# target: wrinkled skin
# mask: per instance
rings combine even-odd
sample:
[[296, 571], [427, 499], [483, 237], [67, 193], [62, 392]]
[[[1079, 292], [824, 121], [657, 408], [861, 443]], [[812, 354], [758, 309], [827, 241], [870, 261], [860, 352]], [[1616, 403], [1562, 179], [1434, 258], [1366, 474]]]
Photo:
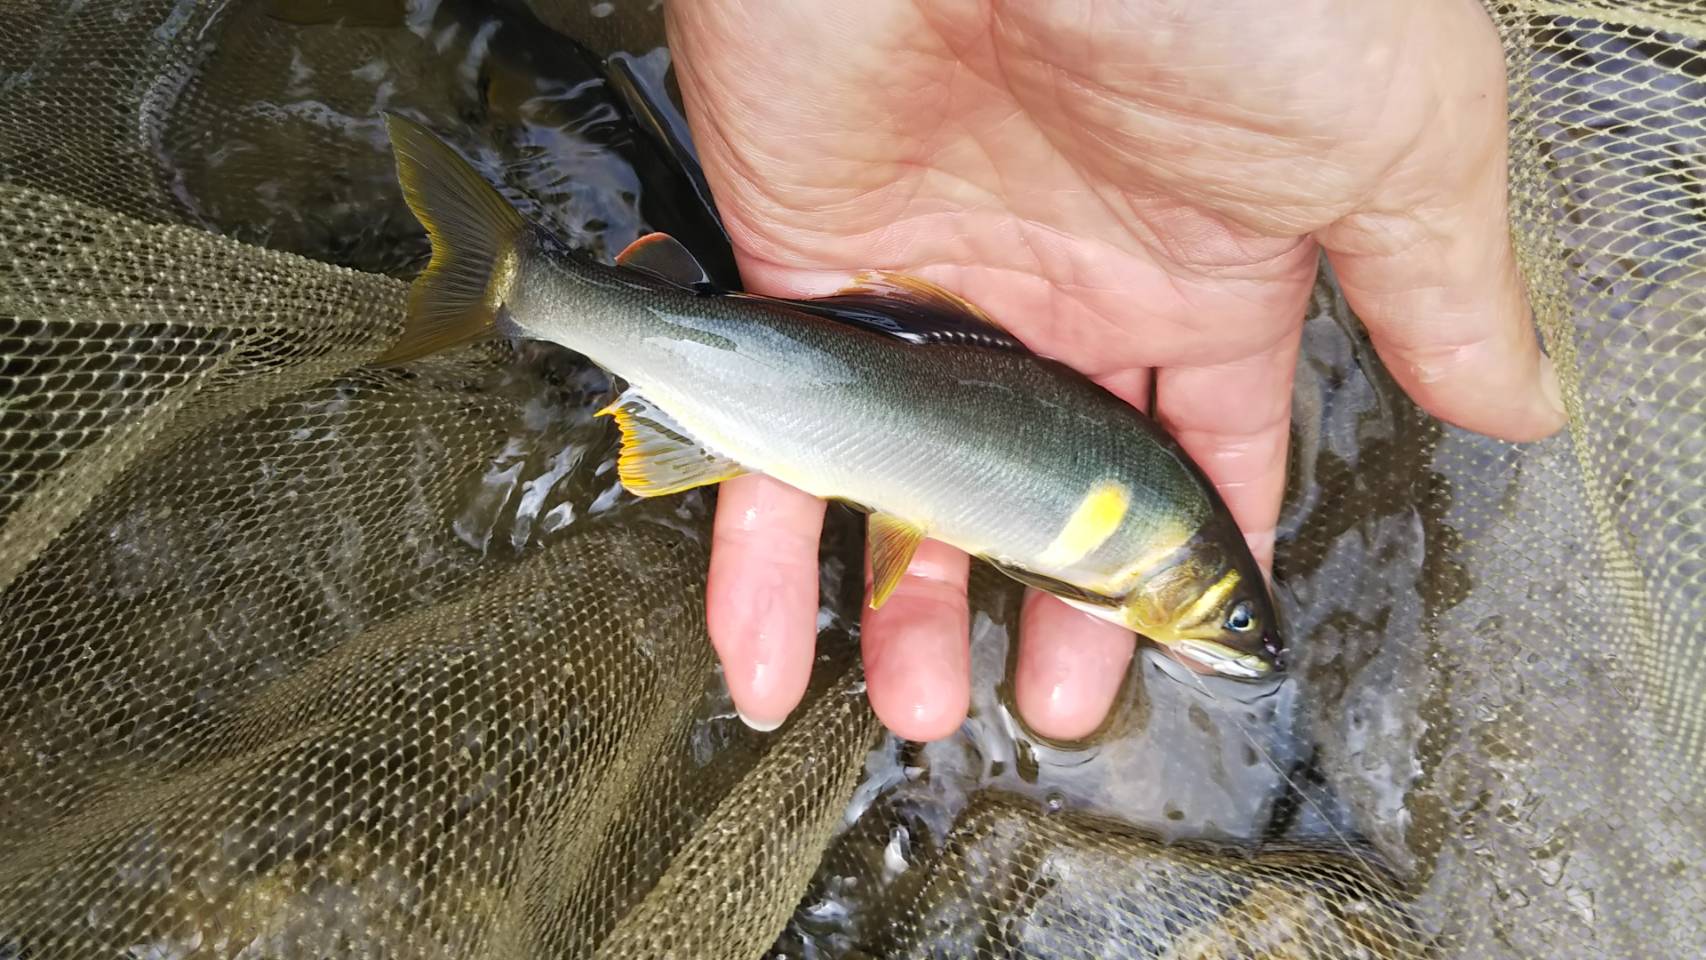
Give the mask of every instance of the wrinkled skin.
[[[670, 40], [696, 141], [750, 290], [784, 296], [827, 294], [863, 268], [909, 271], [967, 296], [1036, 350], [1069, 363], [1135, 404], [1155, 385], [1156, 414], [1214, 479], [1265, 570], [1282, 493], [1290, 393], [1306, 300], [1323, 248], [1396, 380], [1428, 411], [1464, 427], [1521, 442], [1551, 435], [1565, 423], [1554, 376], [1535, 339], [1510, 248], [1505, 217], [1505, 75], [1496, 32], [1474, 0], [1415, 4], [1392, 0], [993, 3], [976, 0], [677, 0], [667, 7]], [[725, 482], [720, 492], [708, 599], [710, 632], [741, 714], [759, 728], [781, 723], [801, 698], [813, 657], [821, 502], [765, 477]], [[901, 737], [932, 740], [954, 732], [969, 704], [967, 557], [938, 543], [925, 543], [893, 598], [866, 617], [862, 633], [870, 701], [882, 720]], [[1032, 592], [1025, 604], [1015, 687], [1021, 715], [1039, 733], [1070, 739], [1092, 732], [1111, 705], [1133, 653], [1134, 636]]]

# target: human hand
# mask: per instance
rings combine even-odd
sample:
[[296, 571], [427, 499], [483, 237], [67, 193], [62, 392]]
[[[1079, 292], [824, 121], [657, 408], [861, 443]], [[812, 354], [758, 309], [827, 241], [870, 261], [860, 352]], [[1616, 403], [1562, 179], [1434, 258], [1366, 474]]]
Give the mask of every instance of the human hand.
[[[749, 290], [779, 296], [827, 295], [865, 268], [912, 273], [966, 296], [1038, 352], [1068, 363], [1140, 407], [1154, 384], [1157, 416], [1213, 479], [1266, 570], [1285, 477], [1290, 397], [1304, 310], [1322, 248], [1392, 375], [1429, 412], [1466, 428], [1517, 441], [1549, 436], [1566, 421], [1550, 363], [1538, 349], [1506, 230], [1504, 65], [1496, 32], [1475, 0], [1170, 3], [1157, 0], [1032, 4], [970, 0], [800, 0], [678, 0], [667, 7], [670, 41], [697, 145]], [[766, 477], [748, 476], [721, 485], [708, 590], [708, 625], [738, 710], [756, 727], [781, 723], [803, 695], [814, 653], [821, 501]], [[898, 736], [925, 741], [953, 733], [970, 703], [966, 555], [927, 541], [885, 606], [865, 612], [862, 639], [870, 703]], [[1044, 735], [1072, 739], [1093, 731], [1113, 703], [1133, 651], [1134, 635], [1030, 590], [1023, 609], [1014, 694], [1025, 722]]]

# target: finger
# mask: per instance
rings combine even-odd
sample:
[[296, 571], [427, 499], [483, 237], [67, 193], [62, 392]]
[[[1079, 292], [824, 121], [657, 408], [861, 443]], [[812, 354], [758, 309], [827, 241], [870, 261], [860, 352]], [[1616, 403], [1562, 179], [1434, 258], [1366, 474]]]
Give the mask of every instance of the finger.
[[1041, 591], [1027, 590], [1021, 620], [1019, 655], [1015, 671], [1015, 700], [1021, 716], [1032, 729], [1044, 736], [1064, 741], [1085, 737], [1101, 725], [1121, 688], [1135, 648], [1135, 633], [1075, 609]]
[[1152, 380], [1152, 369], [1140, 367], [1113, 371], [1094, 378], [1095, 382], [1105, 389], [1140, 410], [1148, 412], [1150, 387]]
[[1540, 350], [1510, 240], [1506, 211], [1504, 87], [1487, 90], [1485, 147], [1468, 157], [1475, 171], [1459, 184], [1442, 175], [1444, 195], [1404, 206], [1399, 214], [1355, 214], [1323, 233], [1321, 238], [1348, 300], [1368, 328], [1377, 353], [1402, 388], [1427, 411], [1457, 426], [1513, 441], [1537, 440], [1555, 433], [1567, 421], [1554, 368]]
[[818, 546], [826, 503], [769, 477], [750, 475], [723, 482], [719, 490], [707, 587], [707, 627], [736, 707], [748, 725], [764, 731], [778, 727], [798, 704], [807, 685], [814, 654], [818, 611]]
[[1376, 351], [1401, 388], [1426, 411], [1457, 426], [1511, 441], [1535, 441], [1554, 434], [1567, 421], [1552, 360], [1541, 354], [1509, 252], [1490, 258], [1503, 263], [1472, 267], [1449, 263], [1461, 254], [1457, 241], [1428, 242], [1429, 252], [1416, 254], [1417, 263], [1397, 267], [1383, 258], [1351, 261], [1339, 266], [1348, 300], [1367, 325]]
[[[862, 626], [862, 645], [869, 702], [879, 718], [897, 737], [924, 742], [944, 738], [957, 730], [968, 714], [970, 695], [969, 613], [966, 593], [971, 561], [965, 553], [928, 539], [921, 543], [904, 576], [880, 609], [866, 607]], [[867, 599], [870, 591], [869, 566], [867, 562]]]
[[1289, 436], [1291, 391], [1302, 331], [1298, 325], [1275, 345], [1251, 357], [1211, 367], [1163, 369], [1157, 373], [1157, 415], [1214, 484], [1243, 533], [1264, 573], [1271, 568], [1275, 530], [1284, 488]]

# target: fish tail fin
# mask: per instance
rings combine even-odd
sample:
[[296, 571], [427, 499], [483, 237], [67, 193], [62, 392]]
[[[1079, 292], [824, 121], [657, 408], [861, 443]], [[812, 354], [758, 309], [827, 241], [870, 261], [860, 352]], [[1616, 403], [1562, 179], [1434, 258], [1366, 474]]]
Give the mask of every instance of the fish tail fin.
[[520, 243], [526, 225], [518, 212], [465, 160], [427, 128], [391, 113], [385, 117], [396, 160], [397, 174], [408, 205], [428, 233], [432, 246], [431, 261], [411, 287], [407, 321], [402, 335], [375, 363], [395, 364], [483, 338], [494, 332], [502, 306], [517, 276]]

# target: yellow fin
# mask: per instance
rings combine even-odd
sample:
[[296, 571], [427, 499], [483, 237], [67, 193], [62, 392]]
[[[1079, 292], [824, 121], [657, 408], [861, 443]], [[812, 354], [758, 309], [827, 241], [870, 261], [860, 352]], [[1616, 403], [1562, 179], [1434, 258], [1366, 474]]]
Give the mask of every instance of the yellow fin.
[[1117, 481], [1107, 480], [1099, 483], [1086, 493], [1055, 539], [1039, 559], [1048, 566], [1065, 566], [1081, 560], [1103, 544], [1118, 528], [1125, 517], [1130, 503], [1129, 491]]
[[867, 533], [873, 576], [872, 594], [870, 605], [872, 609], [880, 608], [899, 583], [925, 533], [923, 528], [888, 514], [874, 513], [869, 516]]
[[519, 213], [456, 152], [423, 126], [389, 113], [385, 117], [394, 152], [398, 177], [408, 204], [429, 235], [432, 245], [431, 261], [411, 287], [408, 318], [402, 336], [376, 362], [383, 365], [402, 362], [485, 337], [493, 332], [501, 306], [515, 278], [518, 264], [517, 245], [525, 225]]
[[618, 475], [625, 489], [636, 496], [647, 497], [664, 496], [742, 476], [747, 471], [733, 460], [710, 451], [665, 413], [651, 404], [632, 389], [594, 415], [614, 417], [621, 432], [622, 446], [618, 461]]

